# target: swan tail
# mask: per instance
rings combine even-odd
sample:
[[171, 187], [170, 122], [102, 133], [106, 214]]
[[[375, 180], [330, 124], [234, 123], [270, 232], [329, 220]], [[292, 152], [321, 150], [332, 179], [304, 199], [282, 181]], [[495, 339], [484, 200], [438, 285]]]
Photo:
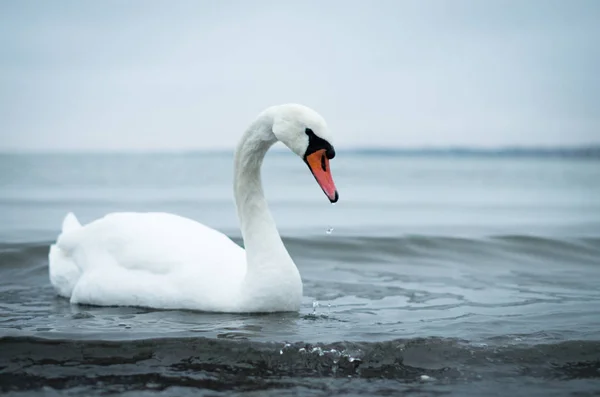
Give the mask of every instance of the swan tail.
[[72, 212], [69, 212], [65, 217], [62, 223], [62, 233], [70, 232], [79, 228], [81, 228], [81, 224], [76, 217]]
[[49, 257], [49, 275], [51, 283], [58, 294], [58, 295], [69, 298], [81, 274], [80, 270], [68, 251], [66, 251], [64, 245], [60, 243], [64, 238], [64, 236], [81, 228], [82, 226], [74, 214], [70, 212], [65, 217], [62, 223], [62, 230], [60, 235], [57, 240], [57, 243], [50, 246]]
[[80, 232], [84, 230], [81, 224], [73, 213], [69, 212], [64, 218], [62, 223], [61, 232], [58, 237], [56, 242], [56, 246], [61, 249], [64, 254], [70, 255], [73, 248], [77, 246], [81, 234]]

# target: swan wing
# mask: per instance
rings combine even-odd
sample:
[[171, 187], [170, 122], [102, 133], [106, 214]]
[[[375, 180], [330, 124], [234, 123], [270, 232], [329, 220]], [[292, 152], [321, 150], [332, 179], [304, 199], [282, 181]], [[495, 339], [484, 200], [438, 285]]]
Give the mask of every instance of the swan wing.
[[72, 302], [107, 305], [129, 305], [174, 308], [210, 309], [210, 301], [227, 301], [223, 295], [236, 291], [246, 272], [245, 251], [225, 235], [198, 222], [176, 215], [164, 213], [113, 213], [82, 227], [71, 213], [63, 223], [63, 231], [50, 250], [50, 279], [59, 295], [70, 297]]

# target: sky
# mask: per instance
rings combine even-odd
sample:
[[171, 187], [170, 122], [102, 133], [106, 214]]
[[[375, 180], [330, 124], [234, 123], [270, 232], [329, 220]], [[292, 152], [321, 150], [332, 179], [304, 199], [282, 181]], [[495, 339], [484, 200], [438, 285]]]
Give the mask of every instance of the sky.
[[173, 0], [103, 0], [20, 1], [0, 0], [0, 151], [165, 150], [231, 149], [256, 114], [274, 104], [296, 102], [312, 107], [325, 117], [338, 147], [433, 147], [560, 146], [600, 144], [600, 0], [529, 0], [525, 1], [437, 0], [301, 0]]

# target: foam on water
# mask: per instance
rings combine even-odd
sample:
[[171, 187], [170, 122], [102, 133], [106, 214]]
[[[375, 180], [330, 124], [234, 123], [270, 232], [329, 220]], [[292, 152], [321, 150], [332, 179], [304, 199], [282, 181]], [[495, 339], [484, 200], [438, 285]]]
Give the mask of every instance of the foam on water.
[[380, 343], [361, 342], [357, 343], [340, 342], [328, 344], [285, 343], [282, 348], [279, 344], [202, 338], [160, 339], [115, 342], [54, 340], [21, 337], [0, 339], [0, 392], [26, 393], [30, 395], [45, 395], [53, 389], [85, 396], [112, 393], [134, 395], [152, 395], [167, 391], [181, 395], [197, 395], [200, 390], [222, 393], [257, 391], [261, 395], [278, 396], [294, 387], [301, 387], [306, 395], [330, 395], [332, 386], [350, 389], [343, 395], [389, 395], [392, 388], [396, 393], [427, 383], [426, 393], [471, 396], [487, 395], [493, 391], [506, 391], [519, 377], [527, 376], [528, 386], [520, 385], [517, 395], [540, 396], [564, 395], [564, 385], [569, 384], [570, 390], [584, 395], [598, 390], [600, 342], [564, 342], [555, 344], [475, 347], [459, 340], [427, 338], [401, 339]]

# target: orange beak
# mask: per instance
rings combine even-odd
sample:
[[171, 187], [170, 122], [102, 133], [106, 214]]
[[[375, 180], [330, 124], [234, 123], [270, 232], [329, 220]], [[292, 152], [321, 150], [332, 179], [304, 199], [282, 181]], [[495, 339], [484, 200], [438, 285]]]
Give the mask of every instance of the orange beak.
[[305, 157], [305, 160], [317, 182], [332, 204], [338, 201], [339, 196], [334, 183], [329, 165], [329, 159], [327, 158], [325, 149], [320, 149]]

